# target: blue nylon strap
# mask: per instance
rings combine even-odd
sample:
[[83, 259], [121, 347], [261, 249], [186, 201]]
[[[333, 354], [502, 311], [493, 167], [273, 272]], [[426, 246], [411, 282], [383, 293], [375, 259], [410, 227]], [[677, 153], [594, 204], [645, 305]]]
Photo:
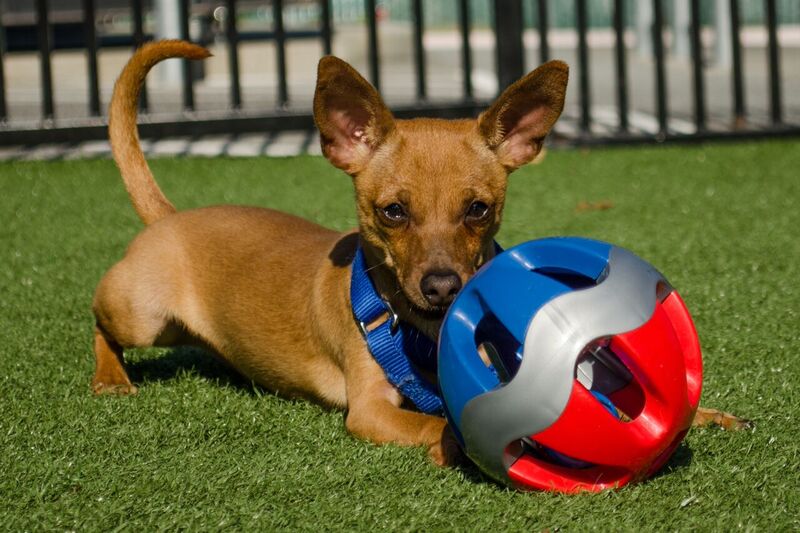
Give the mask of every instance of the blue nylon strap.
[[355, 318], [362, 323], [366, 325], [371, 323], [388, 311], [387, 306], [376, 292], [368, 275], [365, 260], [362, 249], [359, 246], [352, 264], [351, 285], [350, 290], [351, 304]]
[[[409, 399], [423, 412], [431, 414], [443, 412], [442, 400], [437, 388], [417, 372], [412, 363], [421, 367], [435, 369], [436, 359], [436, 348], [433, 342], [409, 325], [397, 323], [393, 310], [380, 298], [369, 277], [363, 251], [359, 246], [353, 261], [350, 292], [353, 314], [360, 327], [372, 355], [381, 367], [390, 383]], [[366, 326], [372, 323], [383, 315], [389, 316], [380, 325], [368, 331]]]

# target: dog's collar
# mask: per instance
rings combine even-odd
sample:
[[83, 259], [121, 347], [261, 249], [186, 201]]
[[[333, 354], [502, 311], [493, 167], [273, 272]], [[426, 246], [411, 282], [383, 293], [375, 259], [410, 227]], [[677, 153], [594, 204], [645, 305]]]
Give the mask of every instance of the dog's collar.
[[[378, 294], [368, 274], [366, 262], [362, 248], [358, 246], [352, 264], [350, 293], [352, 310], [356, 322], [372, 356], [381, 367], [390, 383], [395, 387], [419, 409], [425, 413], [438, 414], [443, 412], [442, 398], [436, 384], [431, 383], [421, 375], [417, 369], [423, 369], [435, 373], [437, 368], [437, 347], [435, 343], [411, 325], [401, 321], [391, 305]], [[504, 251], [496, 241], [494, 247], [497, 254]]]
[[390, 383], [423, 412], [431, 414], [443, 412], [442, 399], [437, 387], [422, 376], [417, 369], [421, 368], [435, 372], [436, 366], [437, 349], [435, 343], [409, 324], [400, 321], [396, 313], [389, 303], [381, 298], [369, 277], [363, 250], [358, 246], [352, 265], [350, 293], [353, 315], [373, 357], [383, 370]]

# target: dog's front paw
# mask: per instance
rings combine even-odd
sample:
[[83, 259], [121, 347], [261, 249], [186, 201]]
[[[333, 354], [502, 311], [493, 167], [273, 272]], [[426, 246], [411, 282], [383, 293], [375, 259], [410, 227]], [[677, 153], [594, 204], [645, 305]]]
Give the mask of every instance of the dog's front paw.
[[106, 384], [102, 382], [92, 382], [92, 390], [94, 395], [113, 395], [120, 396], [137, 394], [138, 388], [134, 385], [130, 383], [116, 384]]
[[692, 426], [697, 427], [706, 427], [714, 425], [729, 431], [734, 431], [738, 430], [749, 429], [753, 427], [752, 421], [739, 417], [729, 413], [713, 409], [698, 407]]
[[463, 463], [466, 459], [461, 448], [454, 435], [450, 429], [449, 425], [445, 425], [441, 433], [441, 439], [429, 447], [429, 456], [435, 464], [442, 467], [455, 466]]

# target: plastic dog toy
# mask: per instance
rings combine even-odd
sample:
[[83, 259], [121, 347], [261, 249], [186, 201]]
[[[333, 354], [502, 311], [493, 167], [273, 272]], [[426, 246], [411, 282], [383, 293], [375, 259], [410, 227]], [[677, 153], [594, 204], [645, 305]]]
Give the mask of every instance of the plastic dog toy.
[[680, 296], [657, 270], [631, 252], [607, 243], [578, 238], [550, 238], [523, 243], [495, 257], [468, 282], [450, 308], [442, 326], [439, 351], [439, 380], [448, 418], [466, 454], [489, 476], [517, 488], [578, 492], [620, 487], [653, 474], [666, 462], [686, 434], [698, 405], [702, 382], [702, 363], [698, 338], [690, 316]]

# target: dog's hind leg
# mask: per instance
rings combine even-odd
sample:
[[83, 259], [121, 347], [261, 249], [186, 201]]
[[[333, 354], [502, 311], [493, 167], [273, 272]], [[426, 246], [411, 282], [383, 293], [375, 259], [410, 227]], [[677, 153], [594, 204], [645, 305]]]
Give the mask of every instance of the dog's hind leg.
[[93, 309], [96, 319], [96, 327], [94, 337], [94, 348], [96, 367], [92, 387], [94, 394], [131, 394], [138, 391], [130, 380], [124, 366], [123, 349], [127, 348], [174, 344], [168, 341], [174, 340], [176, 327], [170, 323], [161, 305], [162, 299], [159, 284], [153, 283], [149, 276], [138, 274], [144, 270], [137, 267], [137, 262], [127, 258], [113, 266], [99, 284], [94, 297]]
[[124, 367], [122, 347], [105, 333], [98, 324], [95, 328], [94, 337], [94, 349], [96, 364], [95, 374], [92, 380], [92, 389], [95, 394], [133, 394], [137, 392], [137, 388], [132, 384]]

